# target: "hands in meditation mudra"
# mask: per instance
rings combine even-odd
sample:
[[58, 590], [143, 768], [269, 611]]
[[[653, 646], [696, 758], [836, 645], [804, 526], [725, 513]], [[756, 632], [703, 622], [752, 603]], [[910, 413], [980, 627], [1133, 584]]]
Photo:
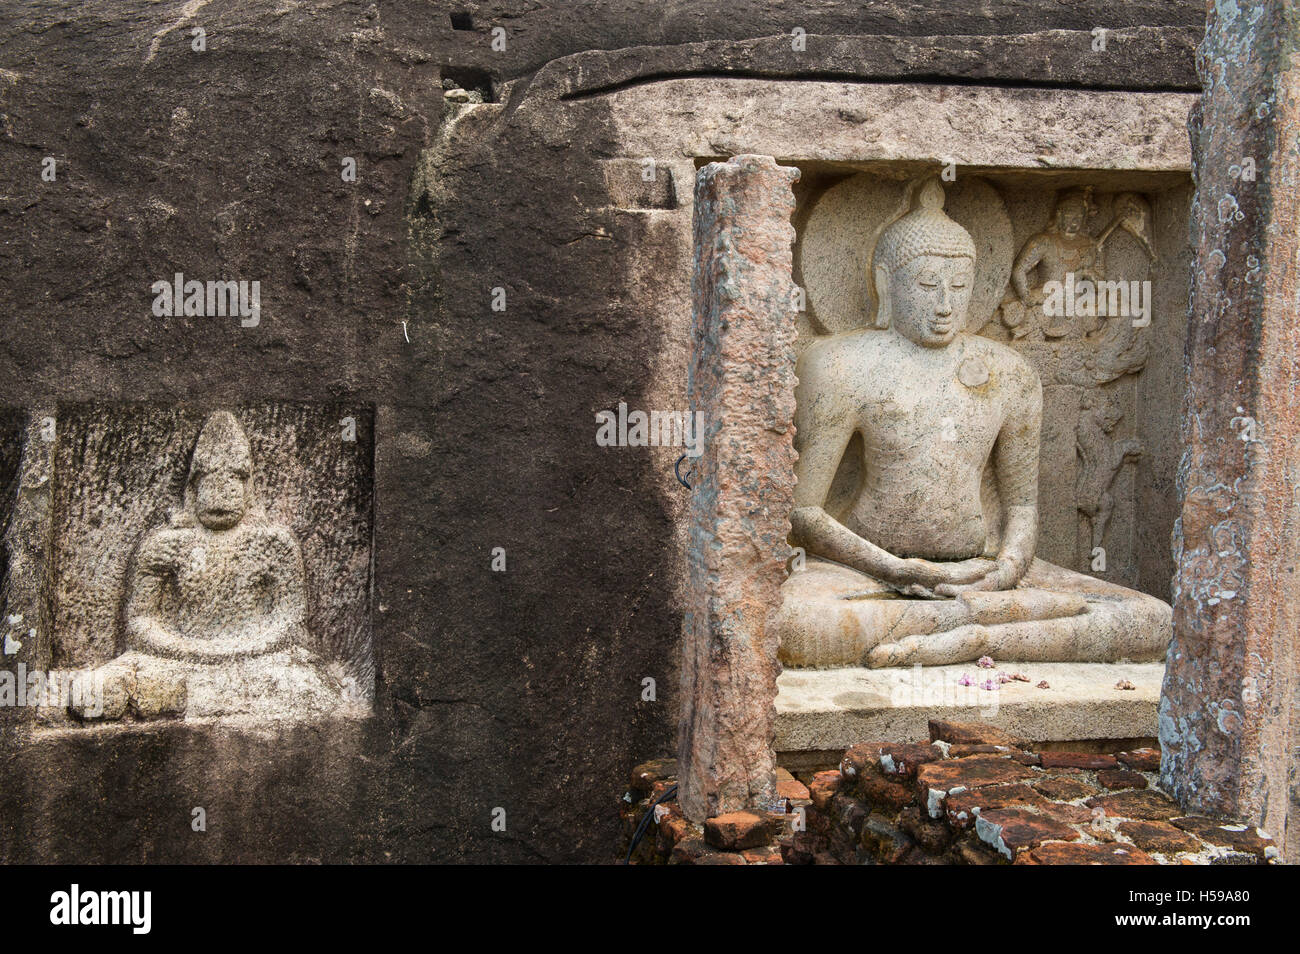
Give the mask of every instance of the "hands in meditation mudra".
[[[975, 273], [975, 245], [969, 233], [943, 212], [944, 192], [936, 177], [918, 187], [912, 209], [881, 232], [872, 263], [878, 306], [877, 327], [825, 337], [808, 346], [798, 362], [795, 508], [791, 515], [791, 543], [806, 550], [806, 565], [785, 582], [779, 622], [782, 662], [793, 667], [936, 665], [971, 661], [983, 655], [1022, 661], [1135, 661], [1162, 658], [1171, 634], [1171, 609], [1158, 599], [1035, 559], [1042, 393], [1037, 373], [1012, 348], [964, 331]], [[856, 454], [857, 486], [844, 493], [837, 478], [847, 453]]]

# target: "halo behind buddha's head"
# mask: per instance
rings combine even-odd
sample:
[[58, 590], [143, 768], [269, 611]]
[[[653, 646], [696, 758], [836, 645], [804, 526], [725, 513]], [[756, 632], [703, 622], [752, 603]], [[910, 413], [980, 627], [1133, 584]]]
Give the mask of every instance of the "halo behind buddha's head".
[[976, 246], [970, 232], [946, 215], [943, 209], [946, 196], [938, 177], [929, 177], [914, 191], [911, 209], [883, 230], [876, 243], [868, 276], [869, 284], [873, 285], [877, 303], [876, 328], [888, 327], [890, 318], [888, 281], [891, 274], [917, 257], [927, 255], [946, 257], [967, 257], [974, 263], [976, 256]]

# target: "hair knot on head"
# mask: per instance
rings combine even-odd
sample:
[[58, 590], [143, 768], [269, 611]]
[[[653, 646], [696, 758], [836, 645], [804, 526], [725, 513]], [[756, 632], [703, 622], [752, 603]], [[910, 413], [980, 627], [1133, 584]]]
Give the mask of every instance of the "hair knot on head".
[[942, 211], [946, 198], [944, 190], [938, 179], [931, 177], [924, 182], [918, 191], [916, 206], [923, 209], [932, 209]]
[[910, 210], [887, 227], [881, 234], [875, 249], [874, 264], [892, 272], [918, 256], [929, 255], [948, 257], [966, 256], [972, 259], [976, 257], [975, 244], [969, 232], [942, 211], [946, 198], [943, 187], [937, 177], [930, 177], [916, 189]]

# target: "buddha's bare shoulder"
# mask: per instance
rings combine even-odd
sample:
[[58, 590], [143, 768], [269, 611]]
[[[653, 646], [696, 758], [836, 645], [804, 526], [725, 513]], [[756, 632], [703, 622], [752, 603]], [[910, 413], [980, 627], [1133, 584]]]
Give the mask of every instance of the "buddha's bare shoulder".
[[876, 329], [859, 329], [818, 338], [806, 347], [798, 361], [799, 367], [811, 370], [830, 367], [847, 363], [859, 364], [880, 359], [884, 353], [887, 335]]

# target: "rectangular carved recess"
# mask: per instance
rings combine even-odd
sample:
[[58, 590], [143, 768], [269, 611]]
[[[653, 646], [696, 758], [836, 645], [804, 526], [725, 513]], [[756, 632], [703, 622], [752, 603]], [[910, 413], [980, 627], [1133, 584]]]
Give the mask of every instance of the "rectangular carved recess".
[[[1173, 569], [1169, 538], [1176, 515], [1175, 476], [1179, 455], [1189, 256], [1186, 228], [1192, 185], [1186, 173], [1082, 170], [1041, 172], [961, 168], [946, 186], [946, 212], [971, 232], [977, 244], [977, 275], [971, 303], [972, 330], [1017, 349], [1038, 372], [1045, 392], [1039, 486], [1039, 557], [1167, 600]], [[874, 164], [867, 168], [818, 162], [806, 168], [797, 187], [795, 279], [807, 292], [807, 310], [798, 316], [799, 351], [817, 336], [869, 324], [873, 305], [866, 260], [880, 230], [904, 211], [906, 185], [919, 173], [914, 163]], [[1139, 328], [1077, 316], [1049, 329], [1041, 312], [1021, 307], [1010, 276], [1030, 244], [1051, 233], [1061, 199], [1086, 196], [1085, 233], [1102, 243], [1101, 265], [1106, 279], [1150, 282], [1150, 325]], [[1104, 572], [1093, 565], [1098, 509], [1107, 512], [1100, 534], [1107, 558]], [[1135, 208], [1142, 227], [1126, 228], [1124, 212]], [[1045, 264], [1030, 273], [1031, 286], [1047, 278]], [[840, 474], [837, 487], [853, 482], [854, 474]]]
[[[50, 538], [48, 665], [56, 669], [92, 669], [127, 652], [126, 605], [146, 548], [145, 562], [164, 563], [158, 604], [164, 614], [204, 593], [173, 592], [176, 588], [214, 586], [215, 607], [204, 611], [206, 619], [222, 623], [221, 593], [235, 593], [228, 629], [256, 629], [258, 578], [293, 578], [291, 598], [305, 600], [304, 625], [297, 627], [293, 644], [309, 652], [367, 706], [373, 695], [375, 671], [370, 608], [374, 459], [374, 408], [363, 404], [256, 404], [224, 408], [94, 403], [60, 405], [53, 426], [48, 531]], [[251, 456], [246, 508], [237, 525], [259, 527], [256, 559], [222, 565], [219, 583], [175, 583], [178, 577], [205, 578], [193, 572], [207, 521], [196, 519], [196, 486], [191, 477], [226, 456], [237, 463]]]

